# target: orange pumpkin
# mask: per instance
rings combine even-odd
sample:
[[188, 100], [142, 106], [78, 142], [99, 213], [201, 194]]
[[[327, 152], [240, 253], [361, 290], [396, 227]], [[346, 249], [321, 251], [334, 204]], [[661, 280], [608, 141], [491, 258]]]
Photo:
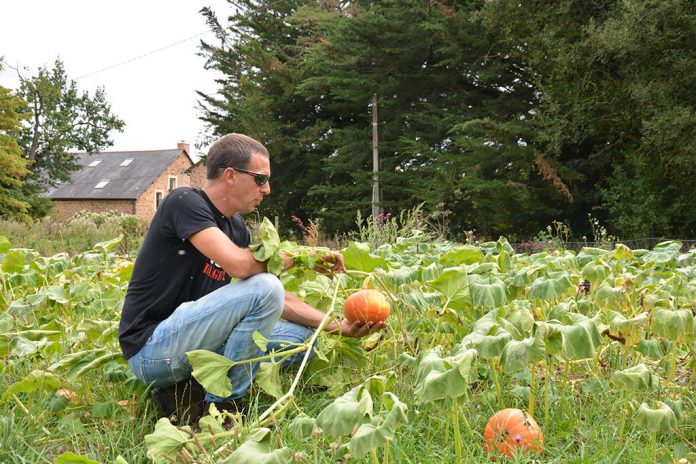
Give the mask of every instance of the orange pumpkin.
[[490, 418], [485, 428], [484, 435], [485, 439], [484, 446], [489, 453], [495, 450], [508, 456], [513, 456], [520, 447], [523, 451], [530, 450], [539, 453], [543, 451], [543, 435], [539, 426], [533, 418], [525, 412], [518, 409], [509, 408], [499, 411]]
[[380, 322], [386, 320], [390, 312], [390, 307], [388, 302], [383, 294], [377, 290], [369, 289], [364, 289], [350, 295], [346, 300], [344, 306], [344, 314], [347, 320], [351, 322], [359, 321], [370, 322]]

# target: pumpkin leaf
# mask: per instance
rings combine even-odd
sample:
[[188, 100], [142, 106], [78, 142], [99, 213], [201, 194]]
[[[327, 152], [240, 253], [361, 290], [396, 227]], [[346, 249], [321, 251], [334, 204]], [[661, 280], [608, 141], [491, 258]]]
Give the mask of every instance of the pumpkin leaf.
[[479, 248], [471, 245], [461, 245], [455, 247], [441, 256], [439, 261], [446, 266], [458, 266], [462, 264], [471, 264], [483, 262], [483, 254]]
[[694, 319], [689, 309], [674, 310], [663, 308], [658, 308], [653, 311], [652, 315], [651, 330], [659, 337], [675, 341], [678, 343], [684, 343], [694, 335]]
[[537, 278], [530, 286], [528, 296], [531, 299], [539, 299], [548, 301], [557, 299], [564, 295], [568, 289], [574, 287], [567, 272], [563, 271], [550, 273], [549, 276]]
[[505, 283], [496, 277], [484, 277], [477, 275], [471, 275], [469, 278], [469, 289], [472, 301], [475, 306], [494, 307], [498, 307], [504, 305], [507, 299]]
[[239, 447], [222, 462], [228, 464], [288, 464], [292, 463], [292, 451], [289, 447], [284, 447], [277, 449], [273, 449], [272, 433], [269, 429], [265, 428], [253, 430]]
[[344, 263], [347, 269], [365, 272], [372, 272], [379, 267], [387, 270], [389, 267], [387, 261], [383, 258], [374, 255], [370, 253], [370, 248], [369, 244], [360, 242], [351, 242], [341, 253], [344, 258]]
[[520, 341], [514, 340], [510, 340], [505, 346], [501, 358], [501, 362], [505, 373], [514, 373], [526, 369], [529, 363], [539, 361], [545, 358], [545, 346], [544, 341], [536, 337], [531, 337]]
[[643, 402], [636, 412], [634, 418], [638, 424], [644, 427], [651, 432], [660, 433], [668, 432], [676, 426], [677, 420], [674, 412], [668, 405], [660, 401], [652, 401], [651, 404]]
[[301, 413], [293, 419], [288, 426], [290, 434], [297, 439], [300, 440], [311, 437], [317, 424], [317, 419], [310, 417], [303, 413]]
[[624, 390], [631, 391], [648, 391], [656, 389], [659, 385], [659, 378], [650, 372], [645, 364], [641, 363], [633, 367], [620, 371], [613, 372], [612, 378], [612, 382]]
[[54, 464], [99, 464], [99, 462], [84, 456], [77, 455], [71, 452], [65, 452], [58, 456], [54, 460]]
[[472, 363], [476, 356], [476, 350], [470, 349], [464, 349], [450, 357], [442, 357], [442, 350], [440, 346], [421, 352], [411, 364], [416, 368], [416, 396], [422, 401], [426, 403], [444, 399], [457, 397], [463, 395], [468, 388], [469, 379]]
[[369, 424], [365, 424], [361, 425], [353, 436], [350, 443], [350, 452], [352, 456], [359, 459], [371, 450], [384, 446], [386, 441], [391, 441], [394, 437], [397, 428], [404, 424], [408, 423], [407, 413], [407, 405], [398, 400], [396, 396], [389, 392], [385, 392], [382, 396], [382, 402], [387, 412], [384, 416], [380, 415], [379, 425]]
[[37, 391], [46, 391], [55, 390], [60, 387], [61, 383], [60, 379], [51, 373], [39, 370], [34, 370], [20, 381], [12, 384], [4, 393], [2, 399], [6, 400], [10, 395], [18, 393], [31, 393]]
[[227, 374], [229, 370], [235, 363], [221, 355], [207, 350], [195, 350], [186, 353], [190, 363], [193, 368], [192, 375], [204, 388], [208, 392], [214, 395], [222, 397], [228, 397], [232, 391], [232, 384]]
[[373, 403], [369, 392], [363, 384], [352, 389], [337, 399], [320, 412], [317, 418], [317, 423], [322, 430], [328, 434], [334, 436], [349, 435], [357, 425], [369, 422], [373, 412]]
[[471, 297], [469, 290], [468, 279], [467, 273], [465, 269], [458, 267], [444, 269], [440, 275], [434, 280], [428, 282], [428, 285], [442, 293], [446, 300], [447, 307], [451, 307], [458, 310], [471, 308], [472, 304]]
[[177, 452], [189, 439], [189, 435], [178, 429], [166, 418], [160, 418], [156, 423], [154, 432], [145, 436], [144, 439], [148, 449], [147, 453], [147, 457], [156, 462], [165, 462], [164, 457]]
[[263, 362], [259, 364], [259, 369], [255, 378], [255, 382], [263, 391], [277, 399], [283, 396], [284, 394], [280, 377], [280, 372], [281, 364], [273, 362]]

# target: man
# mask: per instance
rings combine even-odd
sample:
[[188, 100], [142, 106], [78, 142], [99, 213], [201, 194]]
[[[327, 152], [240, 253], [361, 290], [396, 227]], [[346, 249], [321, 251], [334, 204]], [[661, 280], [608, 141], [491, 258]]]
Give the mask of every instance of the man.
[[[252, 339], [253, 332], [258, 331], [268, 339], [300, 343], [307, 340], [325, 315], [284, 290], [279, 280], [267, 271], [265, 262], [256, 261], [249, 247], [250, 237], [240, 213], [251, 213], [270, 192], [270, 165], [268, 151], [260, 142], [241, 134], [230, 134], [221, 138], [210, 148], [207, 158], [207, 183], [203, 189], [179, 188], [170, 193], [159, 206], [137, 257], [125, 300], [119, 330], [119, 340], [124, 356], [138, 379], [153, 387], [153, 395], [163, 415], [171, 413], [171, 407], [165, 403], [165, 390], [190, 378], [192, 368], [185, 353], [197, 349], [214, 351], [232, 360], [252, 359], [263, 355]], [[210, 403], [217, 403], [218, 408], [234, 412], [240, 408], [240, 401], [249, 387], [258, 368], [258, 363], [246, 363], [232, 367], [228, 373], [233, 387], [231, 395], [225, 399], [206, 392], [205, 411]], [[326, 330], [350, 337], [361, 337], [385, 327], [384, 323], [351, 323], [344, 319], [339, 323], [332, 322]], [[345, 271], [341, 255], [336, 252], [323, 260], [336, 271]], [[288, 257], [284, 262], [286, 270], [295, 263]], [[230, 285], [231, 278], [239, 279]]]

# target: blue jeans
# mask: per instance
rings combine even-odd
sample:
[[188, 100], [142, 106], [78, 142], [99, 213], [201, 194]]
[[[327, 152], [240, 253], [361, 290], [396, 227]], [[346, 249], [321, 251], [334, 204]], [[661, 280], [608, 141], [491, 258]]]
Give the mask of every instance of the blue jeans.
[[[218, 353], [233, 361], [259, 357], [264, 354], [252, 340], [253, 331], [259, 331], [266, 339], [303, 343], [313, 334], [313, 329], [279, 319], [284, 305], [284, 289], [279, 280], [271, 274], [262, 273], [223, 287], [195, 301], [183, 303], [166, 319], [160, 323], [140, 351], [127, 361], [138, 379], [153, 387], [165, 387], [191, 377], [192, 368], [185, 353], [194, 350], [203, 349]], [[216, 402], [240, 398], [245, 395], [258, 370], [259, 362], [233, 366], [227, 373], [233, 385], [231, 395], [225, 399], [206, 392], [206, 400]], [[301, 362], [304, 352], [294, 355], [283, 363], [284, 366]], [[274, 342], [267, 345], [268, 351], [282, 351], [284, 343]]]

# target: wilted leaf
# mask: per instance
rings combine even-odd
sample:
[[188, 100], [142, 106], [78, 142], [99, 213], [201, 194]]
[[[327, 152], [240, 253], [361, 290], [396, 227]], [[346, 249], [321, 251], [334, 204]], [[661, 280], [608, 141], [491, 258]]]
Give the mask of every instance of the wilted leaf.
[[175, 454], [184, 443], [189, 439], [189, 435], [184, 432], [179, 430], [166, 418], [160, 418], [156, 423], [154, 432], [144, 436], [146, 445], [148, 449], [147, 457], [156, 462], [161, 462], [163, 457], [171, 454]]
[[277, 399], [284, 395], [280, 378], [280, 369], [281, 363], [263, 362], [260, 363], [258, 372], [255, 378], [255, 382], [268, 394]]
[[366, 454], [371, 450], [384, 446], [385, 442], [393, 440], [396, 429], [402, 425], [408, 423], [408, 419], [406, 414], [407, 408], [406, 404], [400, 402], [396, 396], [391, 393], [387, 392], [382, 395], [382, 401], [387, 411], [387, 415], [380, 415], [380, 420], [378, 425], [370, 424], [365, 424], [361, 425], [352, 438], [350, 444], [350, 449], [351, 455], [358, 459]]
[[186, 353], [190, 363], [193, 368], [192, 375], [204, 388], [208, 392], [214, 395], [222, 397], [228, 397], [232, 391], [232, 384], [227, 374], [229, 370], [234, 364], [232, 361], [219, 354], [205, 350], [195, 350]]
[[676, 426], [677, 420], [675, 415], [671, 408], [666, 404], [660, 401], [654, 401], [649, 405], [643, 402], [635, 414], [635, 419], [637, 423], [652, 432], [668, 432]]
[[531, 299], [553, 300], [559, 298], [565, 294], [567, 290], [573, 287], [572, 283], [567, 272], [562, 271], [550, 273], [547, 277], [541, 277], [535, 280], [530, 286], [528, 296]]
[[640, 364], [635, 366], [621, 371], [616, 371], [612, 376], [612, 381], [621, 388], [628, 391], [649, 391], [659, 387], [659, 378], [650, 372], [645, 364]]
[[652, 316], [651, 328], [655, 334], [659, 337], [675, 341], [678, 343], [683, 343], [690, 339], [694, 334], [694, 318], [689, 309], [673, 310], [662, 308], [658, 308], [653, 311]]
[[39, 390], [45, 391], [58, 389], [61, 383], [59, 378], [52, 374], [44, 371], [34, 370], [20, 381], [13, 384], [8, 388], [3, 395], [3, 400], [7, 399], [10, 395], [17, 393], [30, 393]]
[[312, 436], [314, 430], [317, 426], [317, 422], [315, 418], [310, 417], [303, 413], [301, 413], [293, 419], [288, 426], [290, 434], [298, 440], [302, 440]]
[[363, 384], [352, 389], [340, 397], [323, 409], [317, 417], [317, 424], [321, 427], [323, 431], [330, 435], [335, 436], [347, 435], [351, 433], [356, 426], [368, 422], [373, 412], [373, 403], [369, 392]]
[[263, 428], [253, 430], [246, 439], [223, 463], [228, 464], [290, 464], [292, 461], [292, 450], [286, 447], [278, 449], [273, 449], [272, 434], [269, 429]]
[[476, 356], [476, 349], [464, 349], [450, 357], [442, 357], [442, 350], [440, 346], [421, 352], [412, 364], [416, 371], [416, 396], [422, 401], [426, 403], [448, 398], [459, 397], [467, 391], [472, 363]]

